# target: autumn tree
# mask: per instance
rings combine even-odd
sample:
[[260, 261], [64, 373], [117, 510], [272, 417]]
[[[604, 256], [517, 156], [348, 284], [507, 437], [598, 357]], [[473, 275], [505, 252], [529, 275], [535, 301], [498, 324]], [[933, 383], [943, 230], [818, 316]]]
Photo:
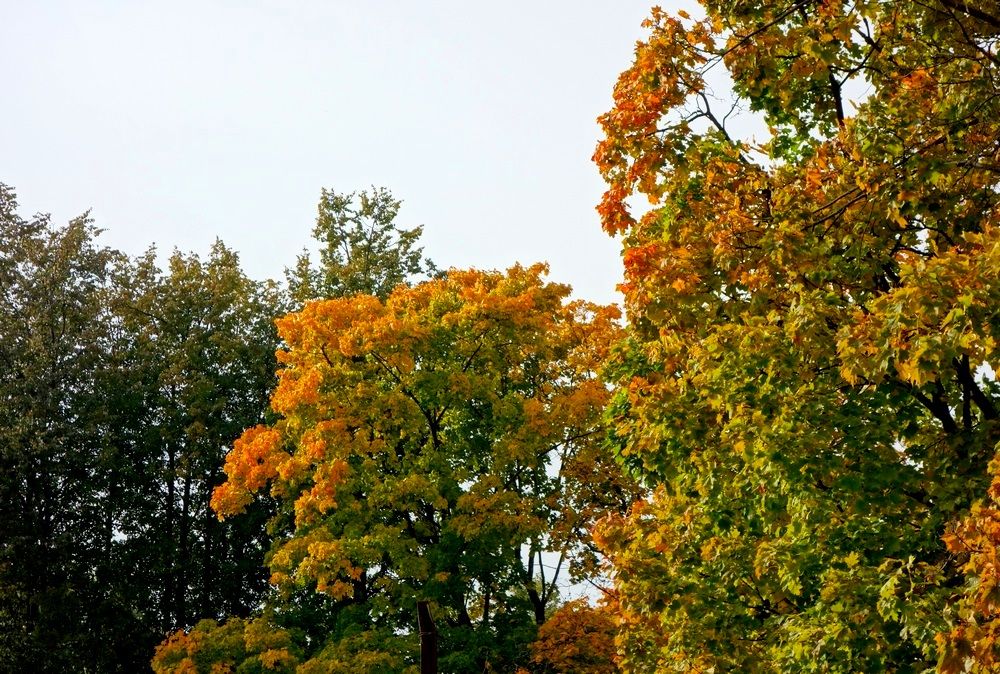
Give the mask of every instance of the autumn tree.
[[248, 620], [233, 617], [222, 626], [209, 619], [199, 621], [192, 629], [179, 631], [173, 634], [157, 648], [153, 664], [153, 674], [165, 674], [178, 671], [187, 672], [233, 671], [248, 672], [268, 671], [277, 674], [294, 674], [301, 654], [289, 633], [270, 622], [266, 616]]
[[[705, 0], [701, 18], [654, 9], [633, 64], [619, 79], [595, 159], [609, 187], [599, 208], [606, 231], [623, 238], [629, 332], [608, 367], [617, 389], [608, 411], [621, 464], [655, 489], [628, 517], [608, 517], [598, 536], [613, 565], [621, 605], [619, 647], [626, 671], [851, 672], [988, 671], [996, 665], [995, 505], [973, 506], [991, 483], [989, 466], [998, 441], [997, 337], [1000, 326], [998, 203], [1000, 116], [997, 3], [798, 0], [726, 3]], [[756, 139], [733, 123], [742, 110], [761, 125]]]
[[417, 277], [433, 275], [436, 271], [434, 264], [423, 256], [423, 248], [418, 245], [423, 229], [419, 226], [409, 229], [400, 228], [396, 223], [401, 203], [385, 188], [375, 188], [345, 194], [322, 188], [313, 236], [320, 246], [318, 265], [314, 265], [308, 251], [299, 256], [295, 267], [286, 271], [290, 295], [294, 306], [301, 307], [307, 300], [349, 296], [356, 294], [371, 294], [383, 299], [396, 287]]
[[596, 374], [618, 332], [615, 309], [567, 300], [568, 287], [544, 281], [544, 265], [499, 272], [452, 271], [444, 278], [394, 290], [384, 301], [369, 294], [315, 302], [277, 322], [282, 340], [280, 382], [270, 401], [279, 419], [247, 430], [226, 457], [226, 483], [214, 492], [212, 507], [227, 520], [246, 509], [258, 494], [268, 494], [280, 503], [273, 529], [289, 533], [277, 539], [268, 557], [272, 583], [292, 598], [304, 588], [320, 593], [338, 608], [327, 634], [305, 640], [305, 648], [316, 671], [359, 671], [376, 657], [386, 671], [401, 671], [416, 657], [414, 626], [416, 601], [429, 600], [442, 635], [442, 672], [506, 670], [531, 658], [527, 647], [556, 600], [558, 584], [565, 575], [592, 576], [596, 567], [588, 530], [594, 519], [632, 499], [629, 484], [603, 455], [600, 414], [609, 393]]

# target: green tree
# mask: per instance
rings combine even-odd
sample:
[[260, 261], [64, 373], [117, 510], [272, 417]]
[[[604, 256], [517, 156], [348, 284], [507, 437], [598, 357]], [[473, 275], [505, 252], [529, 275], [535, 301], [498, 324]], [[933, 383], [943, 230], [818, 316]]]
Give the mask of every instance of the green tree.
[[294, 269], [286, 271], [290, 295], [294, 305], [300, 307], [308, 300], [366, 294], [384, 298], [397, 286], [421, 275], [432, 276], [437, 272], [434, 264], [423, 256], [423, 249], [417, 245], [424, 228], [401, 229], [395, 223], [401, 203], [386, 188], [373, 188], [369, 191], [363, 190], [356, 193], [338, 194], [332, 190], [322, 189], [313, 236], [320, 245], [318, 267], [314, 267], [307, 251], [300, 256]]
[[121, 671], [129, 666], [116, 657], [135, 629], [127, 617], [129, 606], [113, 585], [115, 536], [109, 521], [109, 490], [115, 481], [102, 431], [108, 427], [108, 412], [99, 399], [105, 376], [113, 367], [108, 351], [113, 319], [108, 309], [110, 278], [120, 255], [95, 243], [98, 232], [85, 214], [62, 227], [52, 225], [45, 215], [26, 220], [18, 216], [14, 192], [0, 184], [0, 331], [0, 522], [0, 668], [4, 671]]
[[246, 426], [264, 421], [268, 392], [273, 388], [277, 337], [273, 322], [281, 302], [276, 288], [248, 280], [231, 251], [216, 243], [207, 261], [175, 253], [166, 274], [156, 267], [153, 252], [135, 261], [96, 243], [97, 231], [85, 215], [60, 228], [41, 215], [27, 221], [18, 216], [13, 191], [0, 185], [0, 288], [3, 292], [0, 390], [0, 551], [0, 671], [141, 671], [165, 633], [204, 618], [247, 614], [256, 609], [267, 587], [260, 557], [269, 543], [263, 527], [270, 513], [266, 502], [257, 503], [247, 517], [221, 524], [207, 506], [213, 488], [221, 482], [224, 450]]
[[[632, 66], [621, 75], [595, 158], [609, 186], [600, 210], [606, 230], [623, 236], [629, 335], [609, 367], [617, 389], [609, 414], [621, 462], [655, 488], [654, 495], [623, 518], [608, 518], [599, 537], [613, 564], [621, 607], [619, 645], [626, 671], [747, 672], [920, 672], [940, 663], [943, 671], [960, 671], [991, 650], [990, 631], [973, 634], [961, 628], [995, 617], [994, 603], [974, 588], [993, 587], [986, 555], [970, 566], [972, 602], [960, 604], [966, 555], [954, 529], [991, 482], [988, 467], [998, 441], [997, 337], [1000, 332], [998, 192], [1000, 14], [996, 3], [851, 1], [707, 2], [701, 19], [654, 10]], [[768, 130], [763, 139], [742, 138], [726, 120], [730, 102], [756, 113]], [[631, 197], [642, 194], [652, 206], [642, 217], [633, 216]], [[726, 81], [729, 76], [732, 98], [720, 101], [713, 95]]]
[[259, 605], [267, 584], [259, 557], [268, 544], [264, 524], [269, 514], [264, 503], [245, 519], [221, 524], [207, 506], [213, 489], [223, 480], [221, 467], [226, 447], [247, 427], [263, 421], [269, 392], [275, 383], [277, 337], [273, 322], [282, 300], [275, 285], [253, 281], [242, 272], [237, 255], [217, 241], [206, 259], [174, 252], [165, 271], [158, 269], [153, 250], [124, 268], [115, 305], [128, 346], [127, 358], [131, 402], [139, 408], [138, 431], [120, 439], [119, 447], [130, 447], [134, 490], [118, 527], [123, 537], [123, 563], [134, 565], [141, 580], [136, 589], [148, 598], [138, 609], [159, 634], [149, 648], [168, 631], [194, 623], [199, 619], [247, 615]]

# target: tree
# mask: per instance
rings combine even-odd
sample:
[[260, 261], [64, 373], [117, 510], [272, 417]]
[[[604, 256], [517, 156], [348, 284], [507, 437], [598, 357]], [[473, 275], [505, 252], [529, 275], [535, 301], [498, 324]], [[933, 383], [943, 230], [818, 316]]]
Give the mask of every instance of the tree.
[[146, 661], [163, 634], [203, 619], [230, 615], [246, 617], [258, 606], [266, 590], [266, 577], [258, 556], [269, 545], [264, 525], [270, 513], [264, 503], [245, 519], [221, 524], [208, 507], [212, 491], [224, 479], [221, 469], [225, 449], [245, 428], [264, 421], [268, 395], [275, 382], [277, 337], [273, 322], [282, 303], [275, 285], [253, 281], [241, 270], [237, 255], [217, 240], [205, 261], [195, 254], [173, 253], [165, 271], [158, 268], [153, 250], [125, 267], [114, 303], [126, 341], [121, 360], [128, 365], [119, 376], [119, 383], [128, 382], [128, 400], [139, 408], [137, 423], [116, 433], [118, 450], [128, 466], [118, 487], [127, 500], [115, 524], [121, 539], [122, 565], [136, 569], [134, 593], [144, 598], [136, 610], [151, 627], [154, 638], [146, 643]]
[[304, 648], [318, 658], [342, 658], [344, 649], [373, 656], [408, 651], [404, 660], [379, 665], [395, 672], [413, 660], [415, 606], [418, 600], [430, 600], [441, 635], [442, 671], [505, 670], [529, 658], [527, 647], [557, 596], [558, 580], [565, 571], [587, 577], [597, 566], [587, 532], [593, 520], [632, 499], [631, 487], [602, 453], [600, 415], [608, 390], [595, 374], [617, 332], [616, 309], [565, 300], [569, 288], [543, 281], [544, 265], [499, 272], [450, 271], [446, 277], [413, 287], [399, 286], [384, 301], [368, 294], [311, 303], [277, 323], [287, 349], [281, 353], [280, 382], [270, 401], [279, 420], [247, 430], [226, 457], [226, 482], [213, 494], [212, 505], [222, 518], [238, 514], [260, 493], [270, 494], [280, 504], [273, 529], [289, 533], [276, 541], [268, 557], [272, 582], [291, 599], [303, 588], [319, 591], [336, 609], [329, 633], [308, 638]]
[[322, 189], [313, 236], [320, 244], [318, 268], [314, 268], [307, 251], [300, 255], [294, 270], [286, 270], [290, 295], [295, 306], [301, 307], [307, 300], [369, 294], [384, 299], [397, 286], [408, 282], [415, 276], [436, 274], [435, 264], [423, 257], [423, 249], [417, 245], [424, 228], [400, 229], [395, 223], [401, 203], [386, 188], [374, 188], [340, 195], [332, 190]]
[[289, 633], [275, 626], [265, 616], [251, 620], [232, 618], [221, 626], [212, 620], [201, 620], [191, 630], [176, 632], [158, 646], [152, 665], [154, 674], [165, 674], [173, 672], [201, 672], [218, 671], [261, 672], [266, 671], [278, 674], [295, 674], [300, 654]]
[[122, 597], [106, 582], [113, 572], [114, 535], [107, 525], [108, 486], [115, 482], [101, 431], [107, 427], [108, 415], [100, 403], [103, 377], [113, 368], [108, 352], [111, 318], [107, 306], [112, 272], [121, 255], [95, 243], [98, 231], [85, 214], [62, 227], [52, 225], [46, 215], [25, 220], [18, 215], [14, 191], [0, 184], [0, 330], [0, 519], [0, 666], [6, 671], [119, 671], [128, 665], [116, 657], [133, 632]]
[[[314, 268], [307, 253], [301, 256], [295, 269], [286, 271], [288, 291], [278, 304], [270, 300], [261, 318], [277, 315], [317, 297], [353, 295], [368, 289], [385, 295], [397, 285], [408, 283], [414, 275], [435, 270], [416, 245], [422, 229], [402, 230], [393, 225], [400, 205], [385, 189], [373, 189], [371, 193], [340, 195], [324, 189], [313, 235], [321, 244], [319, 266]], [[261, 594], [259, 574], [267, 544], [261, 530], [261, 517], [271, 510], [270, 498], [262, 498], [253, 503], [249, 512], [213, 527], [236, 533], [245, 544], [237, 548], [225, 569], [241, 571], [222, 580], [229, 608], [220, 612], [186, 613], [187, 619], [174, 619], [168, 625], [183, 626], [193, 617], [238, 616], [221, 624], [203, 621], [193, 630], [198, 644], [226, 641], [232, 629], [239, 631], [251, 607], [262, 607], [269, 620], [253, 624], [273, 624], [304, 645], [326, 642], [328, 635], [350, 623], [350, 617], [336, 605], [306, 588]], [[379, 641], [368, 636], [363, 639], [342, 639], [335, 648], [311, 659], [312, 666], [354, 671], [401, 662], [399, 654], [370, 650]], [[174, 535], [160, 545], [168, 556], [162, 563], [174, 588], [189, 587], [191, 577], [197, 574], [197, 556], [187, 561], [179, 556]], [[186, 659], [177, 657], [179, 644], [189, 644], [184, 632], [177, 632], [177, 638], [162, 643], [153, 664], [159, 668], [185, 667]], [[244, 335], [236, 342], [267, 353], [267, 381], [273, 374], [274, 339], [267, 328], [255, 335]], [[144, 308], [137, 309], [138, 314], [153, 318], [162, 296], [173, 297], [173, 279], [146, 290]], [[187, 358], [203, 351], [198, 339], [181, 338], [180, 361], [170, 369], [179, 371]], [[270, 535], [280, 537], [291, 534], [292, 522], [273, 519]], [[200, 270], [199, 261], [173, 260], [170, 274], [190, 266]], [[233, 662], [218, 660], [219, 665], [243, 662], [246, 667], [258, 667], [251, 651], [243, 661], [238, 652]], [[179, 281], [177, 298], [170, 301], [170, 306], [185, 306], [185, 281]], [[168, 422], [161, 432], [175, 435], [188, 424]], [[194, 501], [197, 510], [207, 513], [203, 490]], [[221, 461], [208, 461], [204, 466], [217, 476]], [[193, 540], [196, 546], [202, 527], [207, 531], [212, 528], [208, 523], [195, 527]], [[165, 445], [183, 454], [183, 441]], [[243, 417], [243, 429], [262, 420]], [[211, 490], [216, 477], [198, 482]], [[249, 389], [260, 398], [261, 388], [251, 383]], [[213, 656], [203, 654], [194, 659], [200, 663]], [[210, 390], [235, 390], [229, 386], [218, 386]], [[160, 332], [155, 322], [149, 328], [154, 334]], [[186, 413], [183, 406], [171, 414]], [[248, 388], [246, 381], [234, 391]], [[249, 298], [257, 291], [245, 289]], [[186, 511], [182, 499], [178, 512]], [[230, 439], [215, 447], [233, 444]], [[180, 324], [188, 312], [181, 312]], [[219, 654], [218, 648], [207, 652]]]
[[0, 288], [5, 295], [0, 317], [4, 338], [0, 346], [0, 515], [5, 523], [0, 533], [0, 671], [137, 671], [146, 668], [154, 647], [164, 634], [206, 616], [246, 615], [256, 608], [267, 585], [259, 557], [268, 544], [263, 526], [269, 514], [264, 503], [240, 521], [219, 523], [207, 506], [212, 489], [222, 481], [221, 464], [225, 448], [245, 427], [262, 421], [274, 377], [276, 291], [245, 278], [232, 251], [217, 243], [207, 261], [175, 253], [168, 275], [157, 269], [152, 252], [136, 261], [96, 243], [98, 231], [84, 215], [59, 228], [42, 215], [26, 221], [18, 216], [13, 191], [0, 185]]
[[[968, 527], [996, 520], [983, 506], [966, 518], [991, 481], [988, 466], [1000, 436], [995, 372], [1000, 315], [998, 236], [1000, 98], [996, 94], [1000, 16], [996, 3], [840, 1], [718, 2], [704, 1], [704, 19], [654, 10], [632, 66], [620, 76], [595, 157], [609, 188], [599, 208], [606, 231], [623, 236], [629, 335], [608, 366], [617, 388], [608, 413], [620, 462], [656, 490], [627, 517], [609, 517], [598, 536], [613, 564], [621, 604], [619, 646], [626, 671], [777, 672], [922, 671], [939, 661], [942, 671], [959, 671], [994, 648], [964, 627], [995, 617], [994, 603], [981, 590], [994, 576], [975, 537], [964, 604], [961, 567], [971, 551], [958, 542]], [[756, 114], [768, 130], [762, 143], [741, 138], [713, 92], [726, 83], [731, 78], [731, 102]], [[652, 205], [641, 217], [633, 216], [631, 196], [642, 194]]]

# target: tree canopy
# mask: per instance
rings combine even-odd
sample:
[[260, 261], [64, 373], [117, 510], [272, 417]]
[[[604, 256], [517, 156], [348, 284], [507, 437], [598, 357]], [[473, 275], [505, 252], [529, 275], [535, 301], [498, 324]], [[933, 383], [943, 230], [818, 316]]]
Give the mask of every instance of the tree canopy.
[[[619, 79], [595, 159], [609, 186], [599, 209], [607, 232], [623, 236], [629, 335], [608, 366], [617, 390], [608, 412], [620, 461], [655, 490], [652, 497], [602, 527], [599, 540], [612, 561], [622, 611], [619, 647], [629, 671], [776, 672], [923, 671], [937, 663], [944, 672], [993, 670], [995, 509], [971, 505], [985, 496], [1000, 432], [996, 383], [1000, 250], [998, 234], [1000, 99], [996, 94], [1000, 24], [996, 3], [792, 1], [703, 2], [703, 18], [654, 10], [632, 65]], [[762, 138], [741, 137], [727, 119], [730, 103], [756, 116], [767, 130]], [[637, 194], [651, 204], [643, 214], [635, 209]]]
[[221, 480], [224, 449], [245, 427], [261, 421], [274, 380], [276, 336], [271, 320], [278, 310], [274, 291], [244, 276], [234, 253], [218, 242], [207, 260], [176, 252], [166, 273], [156, 266], [153, 252], [134, 260], [96, 242], [99, 233], [86, 215], [60, 227], [41, 216], [26, 221], [17, 215], [13, 191], [0, 185], [0, 286], [3, 290], [0, 399], [4, 412], [0, 427], [0, 511], [6, 524], [0, 532], [0, 660], [12, 671], [135, 671], [146, 667], [154, 647], [166, 632], [202, 617], [244, 616], [257, 604], [267, 584], [260, 562], [247, 558], [246, 551], [266, 545], [261, 507], [240, 522], [220, 524], [207, 507], [211, 491]]
[[[138, 671], [146, 668], [155, 646], [167, 634], [206, 619], [248, 619], [271, 593], [261, 559], [271, 540], [264, 526], [274, 511], [269, 499], [259, 499], [243, 517], [220, 522], [208, 506], [213, 489], [222, 482], [224, 453], [244, 429], [266, 421], [269, 396], [275, 385], [277, 334], [273, 321], [296, 302], [279, 284], [248, 279], [235, 252], [217, 240], [206, 257], [178, 251], [162, 257], [153, 249], [135, 259], [97, 243], [100, 232], [85, 215], [59, 227], [43, 216], [20, 218], [13, 190], [0, 185], [0, 288], [3, 292], [0, 403], [5, 412], [0, 427], [0, 512], [7, 523], [0, 532], [0, 660], [13, 671]], [[411, 231], [404, 256], [382, 256], [350, 278], [407, 281], [410, 268], [425, 268]], [[382, 189], [374, 195], [387, 228], [398, 204]], [[319, 615], [299, 606], [295, 620], [309, 622]], [[324, 262], [315, 272], [331, 280], [336, 271]], [[372, 236], [357, 248], [381, 245]]]
[[[367, 634], [389, 652], [403, 650], [392, 641], [412, 642], [416, 601], [431, 600], [442, 637], [442, 671], [505, 670], [529, 659], [528, 645], [557, 598], [560, 573], [589, 578], [597, 569], [588, 531], [593, 521], [610, 510], [620, 510], [632, 499], [631, 487], [602, 452], [601, 414], [608, 392], [596, 374], [618, 329], [615, 309], [566, 300], [568, 287], [543, 281], [544, 266], [514, 267], [505, 274], [452, 270], [444, 278], [397, 289], [383, 301], [369, 294], [312, 303], [277, 322], [286, 348], [281, 354], [280, 382], [270, 401], [280, 420], [247, 430], [226, 458], [227, 481], [213, 495], [213, 506], [222, 517], [240, 513], [255, 493], [265, 491], [280, 503], [277, 521], [288, 534], [277, 539], [268, 557], [272, 582], [289, 594], [304, 586], [329, 596], [351, 620], [324, 645], [336, 651], [341, 640]], [[400, 672], [415, 652], [387, 667]]]
[[123, 665], [103, 653], [99, 639], [102, 621], [113, 621], [127, 639], [128, 623], [120, 617], [129, 611], [128, 600], [98, 581], [108, 578], [114, 543], [108, 524], [107, 487], [115, 480], [103, 433], [114, 420], [93, 393], [104, 389], [105, 376], [115, 368], [107, 348], [111, 317], [106, 305], [112, 272], [119, 259], [114, 252], [93, 243], [97, 231], [86, 214], [61, 227], [40, 215], [26, 221], [18, 215], [14, 191], [0, 184], [0, 324], [3, 328], [0, 353], [0, 526], [0, 658], [11, 671], [63, 672], [79, 662], [111, 671]]

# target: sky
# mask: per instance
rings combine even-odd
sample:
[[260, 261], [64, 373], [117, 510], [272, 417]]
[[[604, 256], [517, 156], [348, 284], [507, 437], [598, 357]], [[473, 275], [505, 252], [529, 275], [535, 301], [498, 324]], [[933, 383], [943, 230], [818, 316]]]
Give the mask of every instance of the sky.
[[397, 223], [404, 227], [424, 225], [424, 252], [441, 267], [505, 268], [516, 262], [549, 261], [552, 280], [572, 284], [575, 296], [599, 302], [618, 301], [615, 287], [622, 277], [618, 243], [603, 233], [594, 210], [604, 186], [590, 158], [600, 133], [594, 118], [609, 109], [615, 79], [629, 64], [650, 5], [647, 0], [515, 0], [508, 3], [365, 0], [111, 2], [98, 0], [0, 0], [0, 87], [0, 180], [17, 190], [22, 216], [48, 211], [60, 223], [90, 208], [105, 244], [138, 255], [154, 243], [162, 253], [177, 249], [205, 254], [216, 236], [239, 252], [247, 273], [256, 278], [277, 278], [309, 241], [321, 187], [346, 192], [385, 185], [404, 203]]

